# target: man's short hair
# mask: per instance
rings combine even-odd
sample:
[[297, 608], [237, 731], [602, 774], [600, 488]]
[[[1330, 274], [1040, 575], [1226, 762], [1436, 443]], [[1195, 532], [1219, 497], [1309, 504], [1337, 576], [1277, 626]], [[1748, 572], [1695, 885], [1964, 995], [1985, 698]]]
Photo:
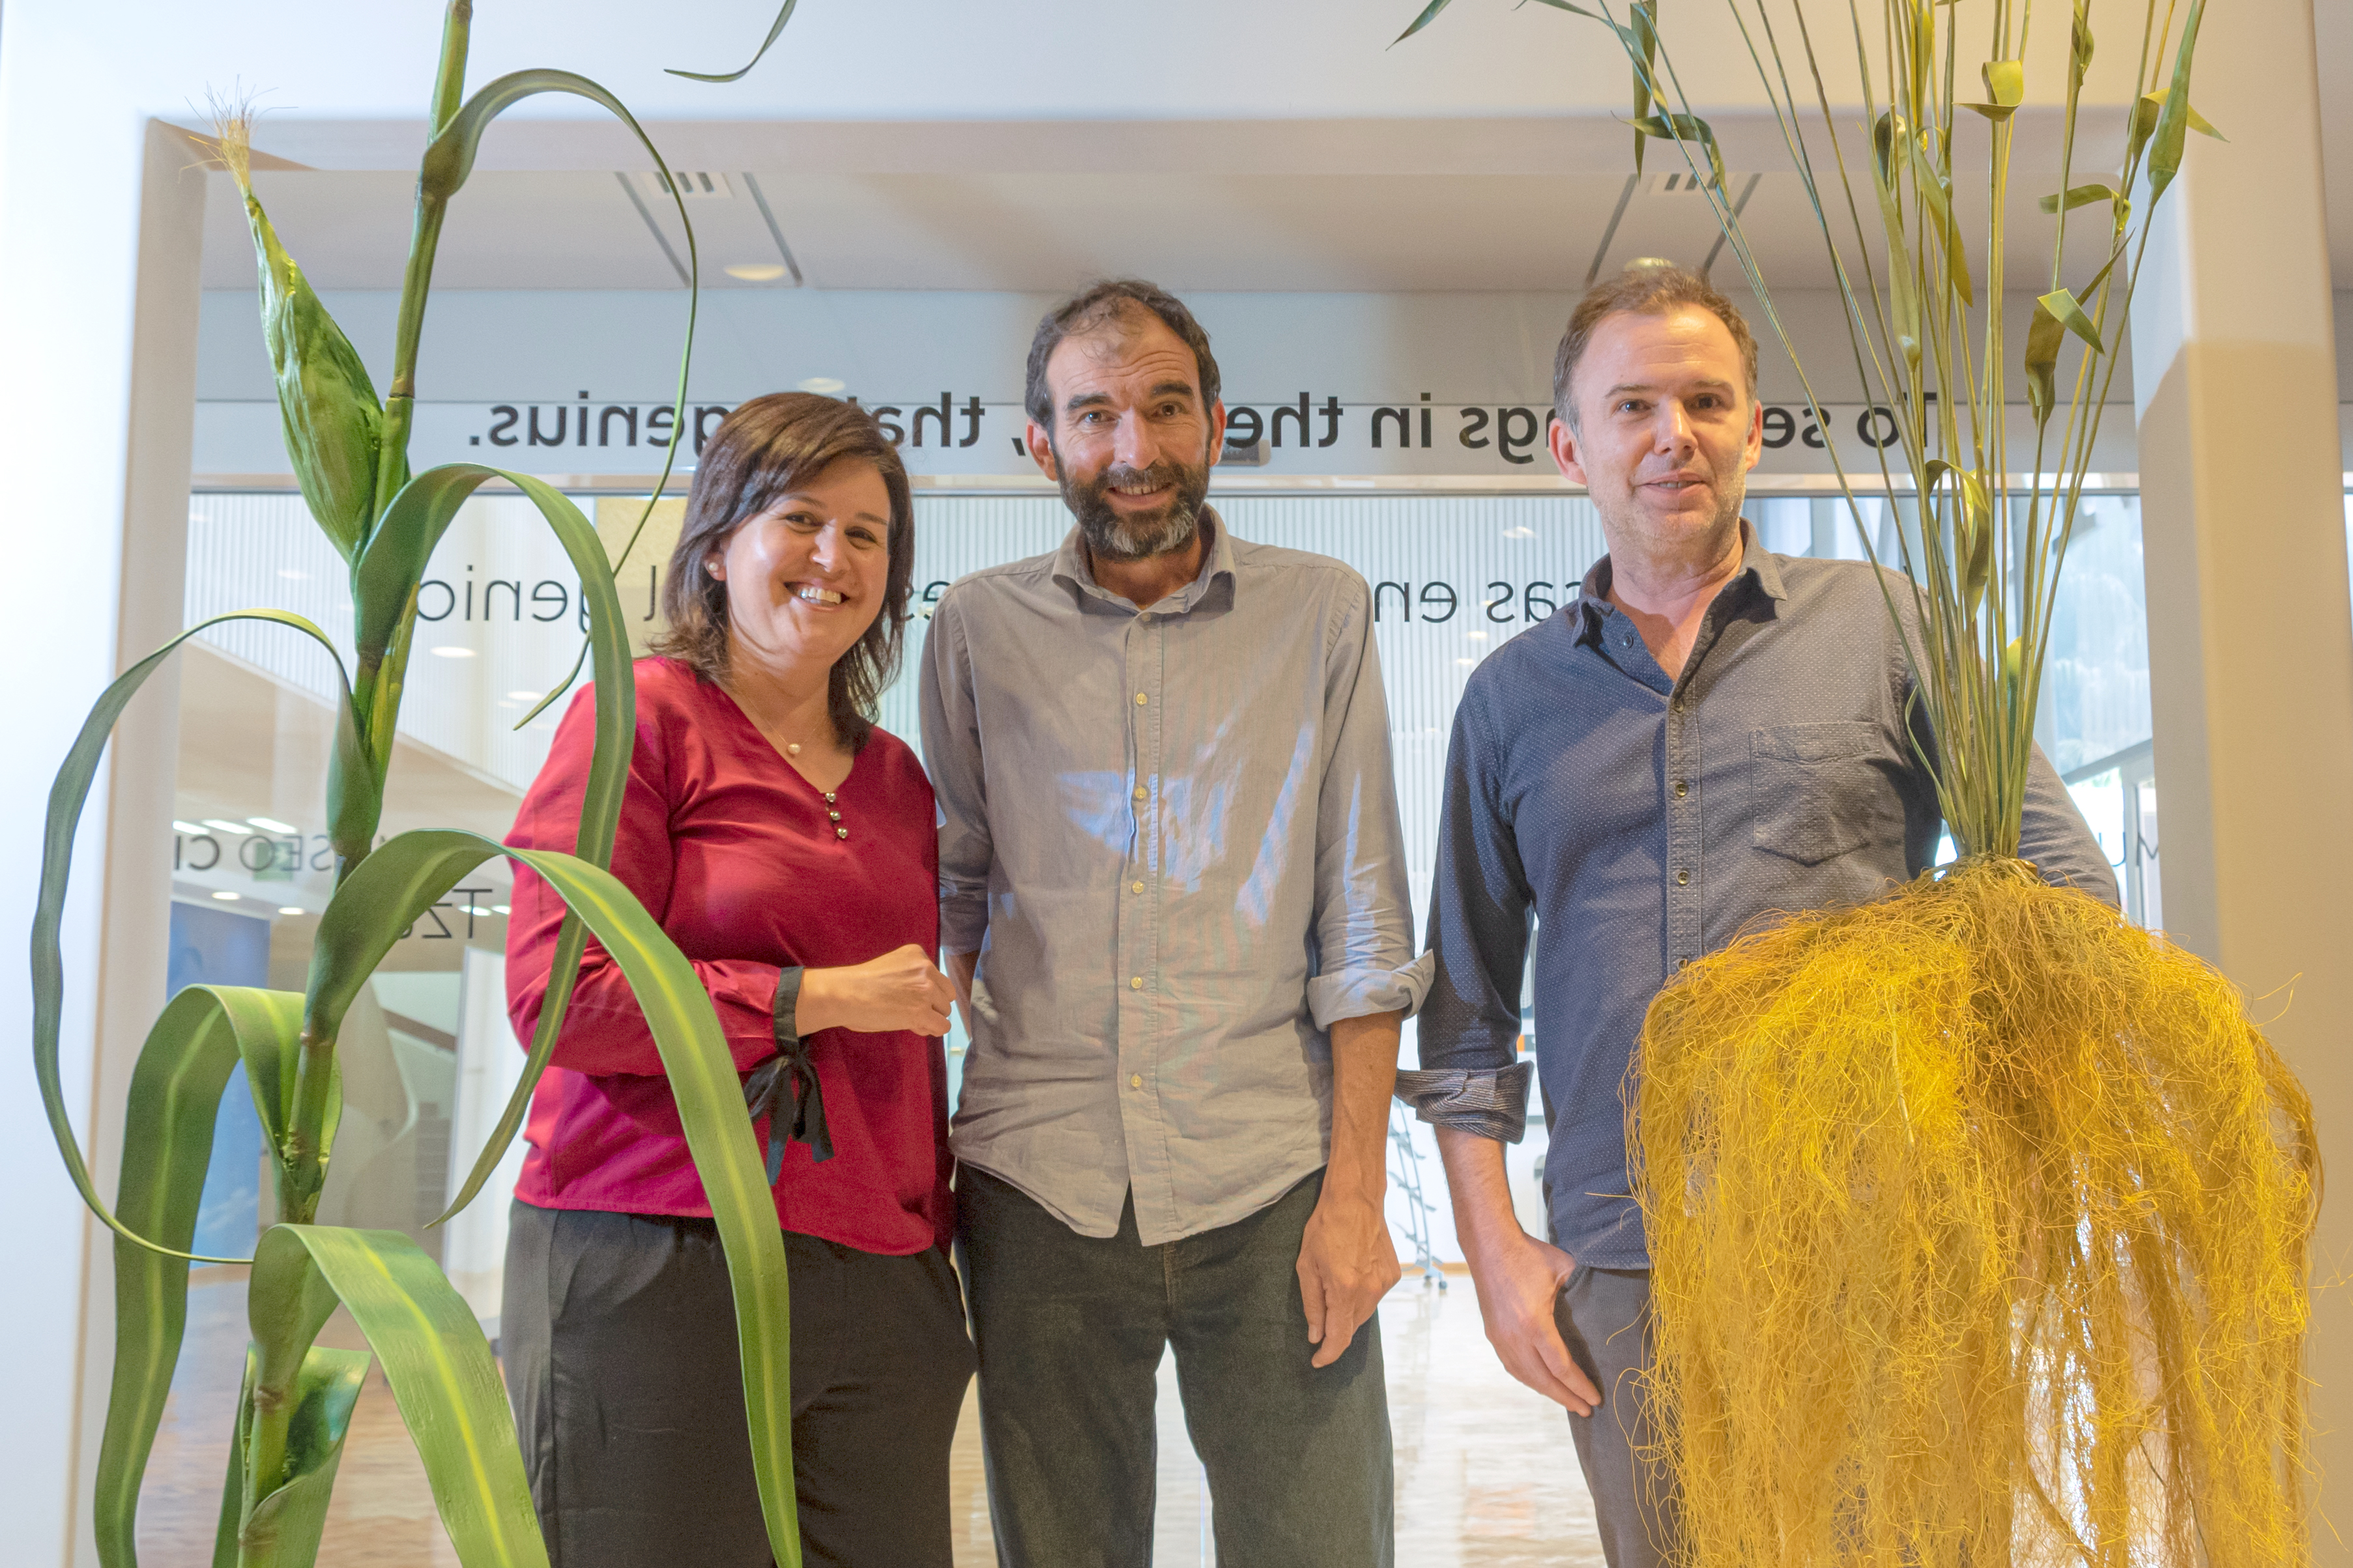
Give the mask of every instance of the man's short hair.
[[1194, 353], [1204, 413], [1220, 398], [1220, 374], [1206, 332], [1183, 302], [1148, 280], [1119, 278], [1097, 282], [1048, 313], [1040, 320], [1029, 353], [1024, 407], [1030, 419], [1050, 431], [1053, 429], [1051, 393], [1047, 381], [1047, 365], [1056, 349], [1069, 337], [1086, 335], [1115, 322], [1134, 310], [1147, 312], [1170, 329]]
[[1585, 294], [1574, 310], [1556, 352], [1554, 380], [1555, 412], [1575, 431], [1579, 427], [1571, 394], [1572, 376], [1595, 331], [1606, 319], [1624, 313], [1666, 315], [1688, 307], [1706, 310], [1723, 322], [1741, 352], [1746, 395], [1753, 404], [1757, 395], [1758, 347], [1740, 310], [1702, 275], [1665, 262], [1639, 262], [1627, 267], [1618, 277], [1595, 286]]

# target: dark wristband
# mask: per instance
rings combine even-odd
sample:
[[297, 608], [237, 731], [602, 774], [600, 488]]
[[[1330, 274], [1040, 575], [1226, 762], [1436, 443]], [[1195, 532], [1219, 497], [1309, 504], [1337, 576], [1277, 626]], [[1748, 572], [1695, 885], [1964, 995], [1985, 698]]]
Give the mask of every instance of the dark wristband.
[[780, 969], [772, 1012], [772, 1032], [779, 1053], [756, 1067], [744, 1083], [746, 1109], [755, 1121], [765, 1115], [770, 1123], [766, 1141], [766, 1177], [772, 1186], [780, 1181], [786, 1145], [796, 1139], [810, 1146], [813, 1162], [821, 1163], [833, 1156], [818, 1079], [796, 1026], [797, 1005], [805, 970], [797, 966]]

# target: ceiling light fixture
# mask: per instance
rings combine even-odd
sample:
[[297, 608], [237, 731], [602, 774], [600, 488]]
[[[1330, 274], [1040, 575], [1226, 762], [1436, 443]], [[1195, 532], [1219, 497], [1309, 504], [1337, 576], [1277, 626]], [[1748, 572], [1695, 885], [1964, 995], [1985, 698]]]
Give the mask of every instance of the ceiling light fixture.
[[724, 266], [723, 271], [732, 278], [749, 282], [772, 282], [786, 276], [787, 268], [780, 263], [742, 263]]
[[818, 376], [806, 379], [797, 384], [800, 390], [828, 395], [838, 395], [846, 389], [846, 383], [840, 379], [823, 376]]
[[282, 906], [278, 909], [278, 913], [282, 916], [298, 916], [309, 912], [300, 906]]
[[225, 889], [212, 892], [211, 896], [214, 900], [225, 901], [237, 901], [240, 896], [235, 892]]
[[264, 816], [249, 816], [247, 821], [254, 826], [271, 832], [284, 834], [297, 834], [301, 830], [292, 825]]
[[172, 825], [175, 832], [190, 836], [203, 837], [207, 830], [201, 825], [175, 818]]
[[437, 656], [450, 658], [470, 658], [475, 657], [475, 651], [470, 647], [450, 645], [434, 647], [430, 651]]
[[203, 826], [211, 830], [246, 836], [253, 835], [255, 829], [243, 824], [221, 819], [203, 819]]
[[536, 701], [543, 694], [537, 691], [528, 690], [512, 690], [505, 695], [510, 700], [520, 701]]

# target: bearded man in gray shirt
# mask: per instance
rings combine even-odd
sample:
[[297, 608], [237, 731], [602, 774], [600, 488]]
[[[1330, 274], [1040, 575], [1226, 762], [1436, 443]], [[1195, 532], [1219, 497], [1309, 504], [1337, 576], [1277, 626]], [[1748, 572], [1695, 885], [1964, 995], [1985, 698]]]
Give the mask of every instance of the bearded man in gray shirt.
[[1375, 1304], [1400, 1274], [1384, 1215], [1386, 1131], [1400, 1027], [1427, 980], [1416, 959], [1367, 584], [1338, 561], [1239, 541], [1204, 502], [1225, 419], [1208, 339], [1183, 304], [1149, 283], [1098, 284], [1042, 320], [1027, 366], [1028, 447], [1077, 519], [1059, 551], [961, 579], [935, 607], [921, 667], [923, 742], [941, 816], [942, 951], [973, 1035], [954, 1126], [964, 1272], [979, 1361], [987, 1481], [1000, 1561], [1012, 1568], [1144, 1568], [1152, 1554], [1156, 1366], [1173, 1346], [1189, 1433], [1208, 1471], [1219, 1561], [1229, 1568], [1384, 1568], [1391, 1563], [1391, 1455]]
[[[1740, 515], [1747, 473], [1762, 451], [1757, 344], [1736, 308], [1696, 274], [1652, 265], [1597, 287], [1577, 305], [1556, 355], [1551, 450], [1564, 475], [1587, 488], [1610, 548], [1572, 602], [1485, 659], [1467, 682], [1450, 747], [1430, 932], [1438, 969], [1417, 1029], [1422, 1071], [1401, 1075], [1400, 1090], [1433, 1122], [1490, 1341], [1514, 1376], [1567, 1408], [1610, 1568], [1649, 1568], [1678, 1560], [1676, 1510], [1644, 1457], [1654, 1433], [1639, 1376], [1649, 1358], [1650, 1263], [1628, 1167], [1622, 1092], [1647, 1004], [1675, 971], [1777, 914], [1865, 900], [1930, 866], [1940, 836], [1932, 735], [1921, 721], [1889, 600], [1909, 612], [1910, 586], [1862, 563], [1787, 558], [1766, 551]], [[2056, 774], [2037, 751], [2030, 773], [2021, 850], [2045, 876], [2116, 902], [2110, 868]], [[1529, 1064], [1516, 1058], [1533, 925], [1534, 1056], [1548, 1116], [1546, 1239], [1527, 1236], [1513, 1215], [1501, 1145], [1523, 1135]]]

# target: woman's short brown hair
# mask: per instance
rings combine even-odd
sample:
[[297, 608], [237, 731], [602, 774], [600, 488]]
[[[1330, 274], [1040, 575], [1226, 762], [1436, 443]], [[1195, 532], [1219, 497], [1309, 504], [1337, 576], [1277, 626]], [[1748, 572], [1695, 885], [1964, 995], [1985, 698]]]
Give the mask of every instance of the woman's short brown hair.
[[657, 652], [680, 659], [705, 679], [723, 686], [728, 671], [730, 627], [725, 583], [705, 571], [707, 558], [724, 548], [737, 528], [845, 459], [870, 462], [879, 470], [890, 497], [887, 577], [882, 607], [863, 636], [832, 666], [828, 684], [828, 711], [839, 737], [854, 750], [861, 748], [871, 730], [879, 697], [896, 673], [902, 652], [913, 564], [913, 518], [909, 481], [897, 451], [873, 417], [857, 405], [807, 392], [765, 395], [739, 405], [703, 445], [660, 596], [668, 628], [652, 645]]

